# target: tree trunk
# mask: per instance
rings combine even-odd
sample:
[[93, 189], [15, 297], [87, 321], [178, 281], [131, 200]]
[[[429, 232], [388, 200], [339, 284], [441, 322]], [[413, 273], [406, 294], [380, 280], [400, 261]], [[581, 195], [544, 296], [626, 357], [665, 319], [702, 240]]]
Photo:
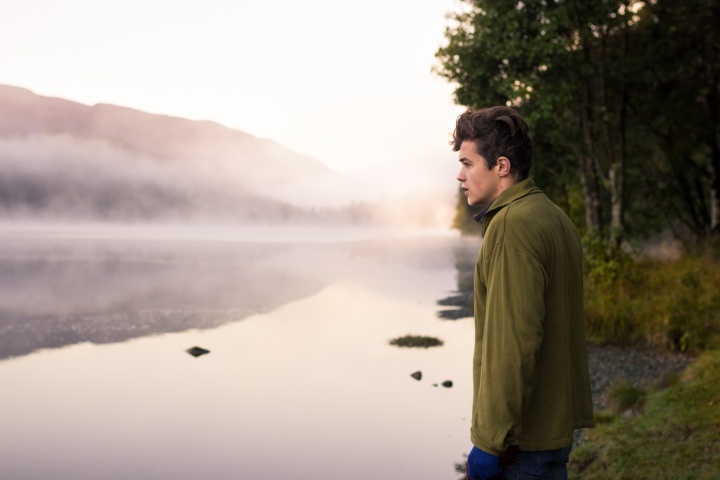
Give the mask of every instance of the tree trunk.
[[601, 237], [604, 228], [602, 216], [601, 201], [598, 181], [593, 160], [587, 155], [580, 155], [580, 166], [579, 170], [585, 208], [585, 221], [588, 234], [593, 237]]
[[[624, 201], [625, 170], [626, 158], [626, 130], [627, 108], [629, 97], [627, 85], [623, 83], [620, 101], [618, 131], [618, 138], [619, 142], [617, 156], [612, 155], [613, 151], [612, 144], [608, 145], [611, 164], [610, 178], [611, 208], [610, 242], [613, 247], [620, 248], [624, 239], [625, 226], [624, 213], [625, 208]], [[623, 53], [628, 54], [627, 29], [623, 34]], [[609, 123], [606, 119], [605, 125], [606, 131], [606, 141], [610, 142]], [[603, 101], [605, 101], [604, 80], [603, 81]]]
[[579, 122], [583, 133], [583, 141], [585, 145], [585, 152], [578, 154], [579, 162], [579, 169], [585, 209], [585, 221], [588, 234], [593, 237], [602, 237], [604, 228], [599, 183], [597, 172], [597, 162], [594, 158], [595, 154], [595, 148], [591, 131], [592, 119], [589, 86], [581, 89], [581, 94]]
[[708, 148], [708, 167], [710, 199], [710, 234], [714, 237], [720, 237], [720, 149], [716, 140]]

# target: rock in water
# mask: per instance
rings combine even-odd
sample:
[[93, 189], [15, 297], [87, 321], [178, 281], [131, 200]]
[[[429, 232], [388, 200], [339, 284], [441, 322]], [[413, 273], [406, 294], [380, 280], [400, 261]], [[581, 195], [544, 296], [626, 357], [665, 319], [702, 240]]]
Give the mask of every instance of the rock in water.
[[187, 348], [186, 352], [195, 357], [198, 357], [202, 355], [210, 353], [210, 351], [206, 349], [196, 346], [193, 347], [188, 349]]
[[441, 385], [447, 388], [451, 388], [453, 386], [453, 382], [449, 380], [445, 381], [444, 381]]
[[412, 377], [419, 381], [422, 377], [422, 375], [421, 371], [417, 371], [413, 373], [412, 372], [411, 377]]

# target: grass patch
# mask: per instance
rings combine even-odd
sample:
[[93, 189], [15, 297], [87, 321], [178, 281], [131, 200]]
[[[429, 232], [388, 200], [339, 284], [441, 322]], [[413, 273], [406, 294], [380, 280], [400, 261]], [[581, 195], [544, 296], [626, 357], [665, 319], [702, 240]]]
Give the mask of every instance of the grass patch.
[[664, 390], [644, 397], [644, 410], [632, 418], [604, 413], [605, 417], [595, 428], [586, 430], [584, 442], [573, 452], [569, 465], [569, 477], [583, 480], [616, 479], [717, 479], [720, 470], [720, 350], [703, 352], [678, 381]]
[[621, 380], [610, 387], [608, 394], [610, 409], [616, 413], [622, 413], [631, 410], [636, 411], [642, 409], [646, 396], [646, 392], [640, 389], [636, 388], [633, 384], [626, 380]]
[[677, 260], [634, 260], [628, 255], [616, 252], [609, 255], [602, 245], [589, 242], [586, 246], [586, 292], [585, 305], [587, 335], [590, 342], [648, 346], [664, 350], [691, 352], [699, 355], [682, 375], [667, 379], [649, 393], [636, 388], [628, 382], [616, 383], [608, 392], [610, 409], [596, 413], [596, 428], [586, 430], [583, 443], [571, 454], [569, 477], [591, 480], [608, 479], [717, 479], [720, 474], [720, 294], [720, 253], [711, 251], [690, 253]]
[[435, 337], [412, 335], [407, 335], [389, 340], [389, 344], [401, 347], [415, 347], [426, 348], [438, 346], [443, 346], [443, 341]]

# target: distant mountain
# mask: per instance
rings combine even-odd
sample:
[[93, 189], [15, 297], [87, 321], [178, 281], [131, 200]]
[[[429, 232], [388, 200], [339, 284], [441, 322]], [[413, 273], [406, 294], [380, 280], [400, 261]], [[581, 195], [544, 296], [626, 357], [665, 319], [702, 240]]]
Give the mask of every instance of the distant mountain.
[[89, 106], [63, 99], [39, 96], [26, 89], [0, 85], [0, 215], [3, 219], [24, 218], [67, 220], [144, 220], [197, 218], [276, 221], [312, 215], [298, 206], [297, 194], [283, 196], [283, 192], [302, 192], [302, 184], [331, 183], [336, 174], [316, 160], [289, 150], [270, 140], [260, 138], [207, 121], [196, 121], [144, 112], [123, 107], [103, 104]]

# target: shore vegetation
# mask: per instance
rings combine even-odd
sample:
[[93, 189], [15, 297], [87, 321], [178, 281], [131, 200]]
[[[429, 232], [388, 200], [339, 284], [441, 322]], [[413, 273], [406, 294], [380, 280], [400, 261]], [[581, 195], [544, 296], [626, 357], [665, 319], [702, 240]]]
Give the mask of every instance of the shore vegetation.
[[[597, 428], [585, 430], [585, 441], [572, 452], [568, 477], [586, 480], [617, 479], [662, 479], [687, 480], [717, 479], [720, 471], [720, 376], [720, 350], [710, 350], [701, 353], [676, 382], [666, 388], [651, 392], [639, 399], [636, 394], [628, 396], [627, 387], [620, 394], [620, 398], [634, 397], [630, 406], [616, 401], [614, 410], [599, 412], [596, 416]], [[640, 408], [639, 412], [632, 413], [634, 408]]]
[[390, 340], [389, 343], [394, 346], [403, 347], [428, 348], [443, 345], [443, 341], [434, 337], [418, 335], [406, 335], [404, 336], [395, 338]]

